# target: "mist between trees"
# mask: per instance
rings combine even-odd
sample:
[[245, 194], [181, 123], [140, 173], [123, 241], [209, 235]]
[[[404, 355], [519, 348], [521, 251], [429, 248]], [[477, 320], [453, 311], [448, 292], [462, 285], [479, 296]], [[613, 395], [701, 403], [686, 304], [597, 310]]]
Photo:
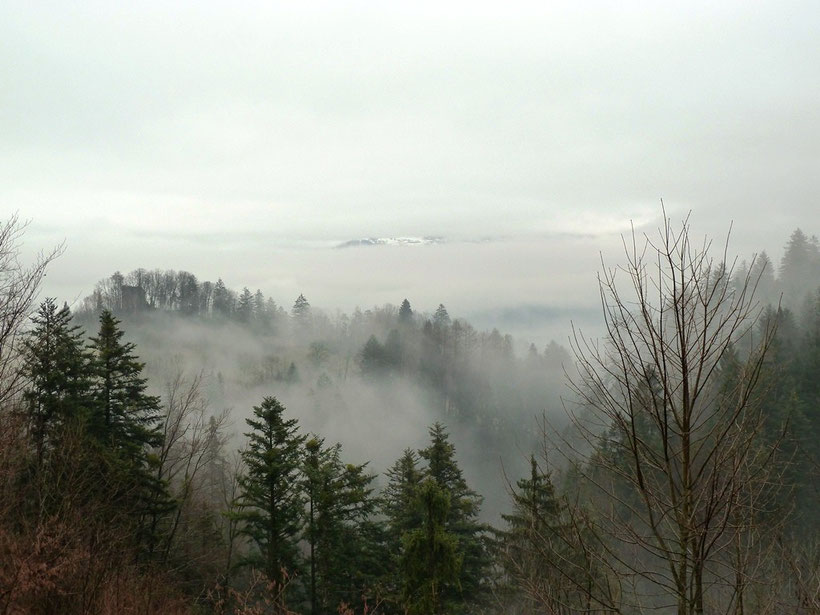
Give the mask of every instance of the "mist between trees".
[[575, 331], [568, 349], [558, 344], [518, 352], [510, 335], [478, 331], [440, 306], [432, 313], [420, 313], [407, 301], [343, 315], [316, 309], [303, 294], [287, 309], [259, 292], [199, 280], [189, 272], [138, 270], [104, 279], [73, 313], [53, 298], [34, 304], [39, 282], [56, 251], [25, 267], [16, 258], [24, 227], [14, 218], [0, 228], [0, 439], [0, 613], [555, 613], [820, 613], [820, 493], [820, 252], [816, 238], [793, 232], [777, 272], [765, 253], [744, 261], [732, 258], [726, 245], [696, 242], [687, 223], [667, 220], [655, 235], [627, 237], [621, 266], [604, 265], [599, 283], [606, 335], [594, 341]]

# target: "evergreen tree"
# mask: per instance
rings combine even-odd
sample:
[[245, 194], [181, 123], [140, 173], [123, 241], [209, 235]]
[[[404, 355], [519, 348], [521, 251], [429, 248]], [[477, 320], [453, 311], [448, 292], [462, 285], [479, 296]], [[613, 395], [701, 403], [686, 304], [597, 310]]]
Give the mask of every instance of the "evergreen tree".
[[422, 523], [421, 509], [416, 505], [417, 490], [422, 480], [422, 473], [418, 466], [419, 458], [415, 451], [408, 448], [386, 473], [388, 482], [380, 497], [380, 511], [386, 520], [387, 532], [387, 539], [385, 547], [390, 559], [389, 574], [385, 580], [388, 599], [398, 602], [403, 589], [403, 581], [400, 572], [400, 564], [402, 549], [402, 539], [405, 534], [421, 527]]
[[420, 456], [427, 461], [427, 469], [423, 476], [431, 478], [450, 494], [451, 498], [450, 509], [448, 516], [448, 522], [457, 523], [476, 518], [480, 510], [481, 498], [477, 493], [468, 487], [455, 458], [455, 447], [449, 440], [449, 436], [444, 425], [437, 421], [429, 430], [431, 441], [429, 446], [419, 452]]
[[439, 304], [439, 305], [434, 314], [433, 321], [434, 325], [439, 328], [443, 329], [450, 325], [450, 317], [446, 308], [443, 304]]
[[253, 296], [247, 287], [244, 287], [242, 292], [239, 297], [236, 309], [236, 316], [239, 321], [246, 324], [251, 322], [254, 312], [254, 303]]
[[459, 582], [462, 557], [459, 551], [459, 540], [447, 528], [450, 499], [449, 493], [432, 479], [428, 478], [417, 488], [416, 502], [421, 518], [421, 526], [403, 535], [403, 552], [401, 560], [401, 567], [404, 579], [404, 601], [408, 613], [415, 615], [435, 615], [458, 612], [452, 598], [460, 593]]
[[295, 301], [291, 311], [291, 315], [295, 322], [300, 327], [308, 327], [311, 323], [311, 308], [309, 303], [303, 294], [300, 294]]
[[[540, 591], [546, 596], [552, 596], [559, 602], [560, 575], [556, 575], [556, 567], [560, 569], [562, 557], [550, 552], [562, 543], [557, 538], [560, 527], [561, 506], [556, 496], [549, 474], [542, 472], [533, 455], [530, 459], [530, 477], [517, 480], [516, 489], [512, 492], [513, 513], [501, 515], [508, 529], [497, 533], [501, 564], [509, 580], [517, 586], [524, 588], [531, 594]], [[533, 604], [528, 611], [533, 612]]]
[[264, 294], [258, 288], [253, 297], [252, 306], [252, 320], [261, 327], [266, 328], [270, 325], [270, 316], [267, 310]]
[[402, 534], [420, 526], [421, 520], [419, 513], [413, 505], [417, 489], [422, 480], [422, 473], [418, 466], [418, 454], [413, 450], [408, 448], [387, 472], [388, 483], [381, 496], [381, 511], [387, 519], [391, 535], [395, 537], [397, 546]]
[[809, 239], [800, 229], [796, 229], [791, 235], [781, 261], [780, 278], [786, 305], [794, 310], [800, 306], [807, 292], [812, 293], [820, 286], [820, 256], [816, 242]]
[[135, 345], [129, 342], [122, 343], [124, 332], [119, 328], [120, 322], [106, 309], [100, 314], [100, 327], [98, 335], [92, 338], [90, 348], [94, 354], [93, 363], [94, 384], [92, 389], [94, 401], [94, 412], [90, 420], [91, 433], [106, 446], [139, 463], [145, 461], [147, 448], [156, 446], [162, 441], [158, 426], [160, 419], [160, 399], [147, 393], [147, 380], [141, 376], [144, 366], [134, 354]]
[[361, 603], [362, 596], [374, 587], [379, 570], [378, 555], [380, 533], [370, 518], [375, 508], [371, 484], [375, 476], [366, 473], [366, 464], [360, 465], [344, 464], [341, 460], [341, 446], [337, 444], [329, 448], [323, 448], [323, 441], [313, 437], [306, 445], [305, 483], [308, 500], [306, 537], [310, 548], [311, 570], [311, 605], [313, 613], [335, 612], [342, 601], [353, 607]]
[[400, 370], [403, 363], [404, 350], [400, 335], [397, 329], [391, 329], [383, 347], [383, 352], [385, 364], [390, 370]]
[[413, 311], [411, 307], [410, 302], [405, 298], [402, 302], [400, 306], [399, 313], [399, 321], [403, 323], [408, 323], [412, 322], [413, 316]]
[[305, 476], [305, 488], [307, 500], [306, 538], [309, 546], [310, 576], [309, 596], [311, 608], [311, 615], [319, 613], [318, 604], [316, 560], [316, 546], [318, 538], [317, 528], [318, 502], [320, 498], [324, 479], [324, 469], [327, 462], [327, 450], [323, 448], [323, 439], [313, 437], [307, 441], [305, 447], [306, 451], [304, 472]]
[[[775, 267], [771, 260], [765, 251], [762, 251], [753, 261], [750, 271], [750, 280], [756, 284], [755, 293], [763, 305], [771, 304], [775, 305], [779, 303], [780, 295], [777, 282], [775, 278]], [[741, 271], [734, 277], [738, 280], [743, 280]]]
[[214, 314], [219, 316], [226, 317], [230, 315], [232, 308], [230, 294], [226, 286], [221, 278], [219, 278], [213, 290], [212, 309]]
[[360, 352], [359, 359], [360, 368], [363, 376], [367, 378], [374, 378], [380, 375], [384, 372], [386, 366], [385, 349], [375, 336], [371, 335]]
[[430, 429], [431, 442], [429, 446], [419, 452], [420, 456], [427, 461], [426, 478], [430, 478], [449, 495], [449, 505], [446, 519], [447, 529], [455, 535], [458, 541], [458, 548], [463, 558], [459, 583], [463, 596], [474, 602], [481, 602], [485, 597], [485, 584], [491, 562], [487, 547], [486, 526], [478, 522], [478, 517], [482, 499], [476, 492], [469, 488], [455, 459], [455, 447], [451, 442], [444, 426], [437, 421]]
[[160, 405], [160, 398], [147, 394], [147, 380], [141, 376], [144, 366], [134, 354], [135, 344], [121, 342], [125, 332], [119, 329], [120, 322], [107, 309], [100, 314], [99, 334], [91, 339], [93, 378], [92, 395], [93, 403], [88, 422], [88, 432], [100, 450], [101, 473], [106, 476], [112, 499], [125, 516], [131, 518], [135, 527], [137, 544], [150, 556], [159, 540], [157, 519], [175, 508], [167, 486], [152, 470], [157, 460], [150, 451], [162, 444]]
[[37, 465], [41, 465], [46, 448], [57, 438], [60, 428], [83, 419], [91, 402], [89, 391], [91, 380], [90, 356], [83, 346], [83, 333], [79, 327], [71, 324], [72, 317], [67, 305], [58, 310], [54, 299], [46, 298], [32, 318], [35, 328], [25, 337], [23, 354], [24, 358], [23, 372], [28, 382], [24, 395], [36, 449]]
[[257, 550], [244, 563], [260, 568], [270, 580], [282, 587], [286, 575], [298, 571], [300, 563], [297, 544], [301, 527], [303, 501], [299, 481], [299, 473], [302, 466], [302, 447], [306, 437], [297, 434], [297, 420], [283, 418], [285, 408], [273, 397], [265, 397], [261, 405], [253, 408], [253, 418], [245, 419], [251, 430], [248, 434], [248, 446], [242, 453], [247, 472], [240, 479], [241, 494], [237, 503], [238, 512], [235, 517], [243, 523], [242, 533], [250, 538]]
[[273, 299], [270, 297], [266, 299], [265, 304], [266, 325], [274, 329], [276, 329], [277, 320], [281, 318], [284, 313], [281, 307], [279, 307]]

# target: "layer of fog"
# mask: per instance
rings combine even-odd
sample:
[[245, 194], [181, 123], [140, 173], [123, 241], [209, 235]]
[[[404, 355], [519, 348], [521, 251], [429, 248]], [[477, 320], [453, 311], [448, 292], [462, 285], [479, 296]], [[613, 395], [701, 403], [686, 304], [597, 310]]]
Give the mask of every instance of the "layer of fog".
[[[163, 396], [166, 383], [180, 372], [189, 378], [200, 374], [211, 411], [230, 409], [230, 448], [242, 448], [248, 428], [244, 421], [267, 394], [275, 396], [287, 407], [287, 415], [298, 419], [301, 433], [314, 433], [326, 439], [327, 443], [341, 442], [345, 461], [353, 463], [369, 462], [378, 487], [385, 485], [384, 473], [398, 458], [405, 448], [420, 450], [429, 444], [428, 427], [437, 420], [447, 425], [458, 459], [469, 485], [485, 497], [481, 516], [491, 522], [499, 522], [499, 514], [509, 509], [508, 485], [526, 472], [527, 456], [538, 447], [537, 419], [546, 410], [559, 425], [563, 416], [560, 364], [536, 378], [527, 398], [529, 406], [506, 418], [510, 424], [498, 433], [484, 418], [449, 416], [430, 388], [414, 379], [395, 374], [373, 379], [361, 378], [357, 355], [372, 330], [384, 341], [384, 333], [375, 325], [352, 336], [347, 348], [319, 365], [308, 356], [310, 340], [323, 339], [320, 332], [296, 335], [263, 336], [237, 323], [213, 321], [160, 312], [151, 312], [122, 318], [127, 340], [135, 342], [153, 392]], [[297, 366], [298, 378], [290, 383], [286, 374], [292, 360]], [[497, 378], [498, 368], [488, 364], [481, 379]], [[92, 315], [84, 315], [80, 322], [91, 333], [95, 325]]]

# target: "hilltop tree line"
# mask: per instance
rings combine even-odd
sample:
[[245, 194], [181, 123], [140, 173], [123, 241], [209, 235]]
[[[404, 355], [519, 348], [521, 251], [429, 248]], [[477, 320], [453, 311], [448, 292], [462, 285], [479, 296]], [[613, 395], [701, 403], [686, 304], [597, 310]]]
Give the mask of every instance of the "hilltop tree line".
[[[164, 314], [203, 326], [202, 336], [209, 337], [208, 327], [237, 326], [267, 344], [263, 356], [236, 366], [238, 388], [291, 385], [308, 390], [335, 390], [353, 377], [375, 384], [402, 380], [416, 384], [426, 392], [425, 404], [441, 419], [477, 424], [490, 434], [506, 434], [512, 439], [533, 426], [532, 418], [542, 412], [545, 406], [558, 407], [564, 365], [571, 360], [566, 348], [552, 341], [540, 350], [532, 343], [523, 355], [516, 350], [513, 338], [496, 330], [479, 331], [463, 318], [452, 318], [443, 303], [432, 313], [417, 312], [406, 297], [397, 306], [389, 305], [330, 316], [312, 306], [303, 293], [298, 296], [288, 312], [260, 291], [235, 293], [220, 284], [200, 283], [188, 272], [136, 270], [124, 276], [117, 273], [97, 284], [94, 293], [83, 301], [77, 315], [84, 322], [105, 308], [143, 328], [148, 321], [135, 315], [132, 303], [122, 301], [123, 288], [137, 289], [149, 299], [143, 308], [147, 314]], [[198, 311], [187, 311], [181, 307], [186, 296], [209, 297]], [[226, 303], [214, 297], [229, 297]]]

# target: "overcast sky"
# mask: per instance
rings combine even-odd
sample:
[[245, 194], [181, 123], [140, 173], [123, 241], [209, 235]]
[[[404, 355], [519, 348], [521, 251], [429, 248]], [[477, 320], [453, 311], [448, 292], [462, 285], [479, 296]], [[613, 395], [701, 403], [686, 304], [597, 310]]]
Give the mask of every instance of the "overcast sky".
[[[618, 235], [630, 226], [657, 226], [661, 197], [674, 217], [691, 210], [697, 230], [718, 235], [734, 221], [734, 246], [741, 254], [764, 248], [777, 255], [794, 227], [820, 233], [820, 5], [816, 2], [481, 3], [333, 3], [99, 2], [5, 2], [0, 3], [0, 210], [31, 219], [27, 245], [42, 248], [65, 239], [67, 251], [50, 273], [47, 291], [69, 300], [88, 292], [100, 276], [137, 267], [188, 269], [205, 280], [222, 276], [230, 286], [259, 287], [287, 306], [300, 291], [316, 304], [346, 310], [409, 297], [423, 310], [444, 302], [456, 315], [520, 305], [580, 308], [593, 304], [599, 250], [615, 262]], [[434, 246], [331, 249], [332, 245], [362, 236], [443, 236], [449, 243]]]

